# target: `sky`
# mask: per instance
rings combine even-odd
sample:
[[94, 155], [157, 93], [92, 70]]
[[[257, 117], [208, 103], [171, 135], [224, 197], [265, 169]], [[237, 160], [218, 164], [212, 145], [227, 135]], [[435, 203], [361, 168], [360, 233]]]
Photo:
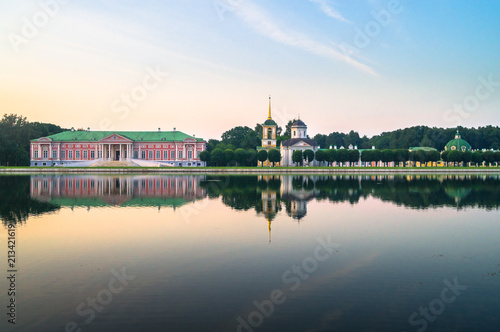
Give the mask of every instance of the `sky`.
[[1, 0], [0, 8], [0, 112], [22, 115], [33, 121], [54, 123], [66, 128], [88, 128], [98, 130], [178, 130], [197, 137], [220, 139], [221, 133], [236, 126], [254, 127], [267, 119], [269, 95], [272, 99], [272, 118], [283, 128], [289, 120], [299, 117], [308, 125], [308, 134], [356, 131], [369, 137], [387, 131], [419, 125], [442, 127], [499, 125], [500, 95], [500, 21], [500, 2], [468, 0], [455, 1], [437, 0], [275, 0], [151, 0], [135, 1], [87, 0]]

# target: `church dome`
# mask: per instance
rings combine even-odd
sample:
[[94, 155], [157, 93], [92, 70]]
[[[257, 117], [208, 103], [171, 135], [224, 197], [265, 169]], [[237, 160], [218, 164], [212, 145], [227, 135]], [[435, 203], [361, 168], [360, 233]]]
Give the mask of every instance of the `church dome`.
[[461, 138], [461, 136], [458, 129], [454, 139], [448, 142], [445, 147], [445, 151], [456, 151], [454, 150], [465, 152], [463, 151], [468, 151], [473, 150], [471, 146], [468, 142]]
[[264, 123], [264, 125], [277, 125], [275, 121], [271, 119], [268, 118]]
[[297, 126], [307, 127], [305, 123], [301, 120], [299, 119], [295, 121], [294, 121], [291, 126], [295, 126], [299, 127]]

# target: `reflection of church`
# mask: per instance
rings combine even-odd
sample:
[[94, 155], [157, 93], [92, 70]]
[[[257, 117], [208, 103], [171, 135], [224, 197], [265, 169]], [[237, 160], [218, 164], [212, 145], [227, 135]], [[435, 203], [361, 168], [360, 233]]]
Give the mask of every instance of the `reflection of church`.
[[269, 183], [273, 180], [280, 182], [279, 187], [273, 188], [269, 185], [264, 189], [261, 189], [262, 211], [268, 223], [269, 237], [269, 244], [271, 241], [271, 225], [272, 221], [276, 216], [282, 202], [285, 204], [287, 215], [293, 219], [299, 222], [307, 215], [307, 203], [316, 197], [318, 192], [314, 184], [316, 177], [290, 176], [263, 175], [265, 176], [259, 176], [259, 181], [263, 181]]
[[89, 208], [107, 206], [140, 206], [171, 207], [175, 208], [183, 205], [191, 201], [205, 197], [207, 191], [199, 185], [201, 176], [136, 176], [132, 177], [116, 176], [50, 176], [38, 175], [31, 177], [30, 186], [30, 192], [31, 198], [64, 206], [83, 206]]

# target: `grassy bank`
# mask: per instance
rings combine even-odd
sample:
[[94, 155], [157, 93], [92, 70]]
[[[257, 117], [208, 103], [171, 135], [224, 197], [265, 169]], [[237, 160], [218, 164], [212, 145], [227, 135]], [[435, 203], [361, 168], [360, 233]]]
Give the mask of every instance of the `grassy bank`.
[[437, 173], [441, 174], [454, 173], [489, 173], [500, 174], [500, 167], [212, 167], [198, 168], [176, 167], [161, 168], [157, 167], [93, 167], [89, 168], [75, 167], [0, 167], [0, 173], [7, 174], [35, 174], [39, 173], [56, 174], [79, 173], [152, 173], [168, 174], [172, 173], [179, 174], [216, 174], [220, 173], [233, 174], [353, 174], [357, 173], [366, 174], [375, 174], [379, 173], [383, 174], [392, 173], [398, 174], [405, 173], [413, 174], [424, 173]]

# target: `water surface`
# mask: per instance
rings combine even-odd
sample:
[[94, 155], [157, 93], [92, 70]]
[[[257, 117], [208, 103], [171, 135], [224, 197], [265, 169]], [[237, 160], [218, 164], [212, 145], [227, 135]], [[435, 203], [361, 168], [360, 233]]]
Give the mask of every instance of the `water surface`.
[[[0, 323], [1, 330], [35, 331], [157, 331], [499, 331], [500, 231], [499, 227], [500, 181], [498, 176], [123, 176], [33, 176], [0, 176], [0, 217], [2, 221], [2, 262], [7, 262], [7, 233], [9, 224], [16, 225], [17, 285], [17, 319], [15, 329], [4, 318]], [[3, 282], [0, 300], [4, 309], [8, 303], [7, 282]]]

